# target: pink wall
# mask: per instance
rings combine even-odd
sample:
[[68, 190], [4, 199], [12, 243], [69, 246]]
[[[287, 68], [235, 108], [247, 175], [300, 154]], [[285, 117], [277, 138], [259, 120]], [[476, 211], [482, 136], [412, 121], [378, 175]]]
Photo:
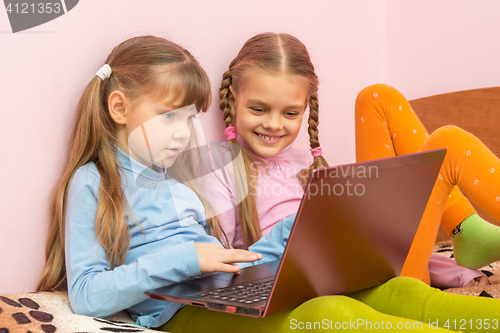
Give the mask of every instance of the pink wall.
[[[203, 119], [208, 128], [208, 136], [214, 140], [223, 140], [220, 112], [216, 106], [221, 75], [244, 42], [253, 35], [264, 31], [287, 32], [298, 36], [308, 47], [321, 80], [320, 101], [322, 116], [321, 136], [326, 150], [325, 154], [331, 161], [344, 162], [353, 160], [353, 143], [352, 107], [356, 92], [364, 85], [378, 80], [381, 76], [380, 38], [383, 25], [377, 24], [383, 16], [383, 1], [318, 1], [309, 9], [301, 0], [273, 1], [263, 0], [249, 1], [159, 0], [137, 1], [107, 0], [84, 0], [64, 16], [25, 32], [12, 34], [5, 11], [0, 10], [0, 58], [1, 124], [0, 139], [2, 143], [1, 165], [0, 208], [3, 230], [0, 234], [0, 293], [28, 291], [34, 290], [42, 269], [44, 260], [44, 246], [48, 232], [49, 200], [51, 189], [64, 163], [75, 108], [83, 88], [102, 64], [113, 46], [130, 37], [141, 34], [153, 34], [166, 37], [188, 48], [206, 69], [213, 83], [214, 107]], [[307, 138], [302, 133], [297, 146], [307, 148]]]
[[[28, 31], [12, 35], [5, 11], [0, 10], [0, 80], [1, 152], [0, 213], [4, 230], [0, 235], [0, 293], [33, 291], [40, 275], [44, 259], [44, 247], [48, 230], [48, 206], [51, 189], [64, 163], [75, 107], [83, 88], [102, 64], [112, 47], [127, 38], [141, 34], [153, 34], [166, 37], [189, 49], [206, 69], [213, 83], [214, 106], [203, 119], [208, 137], [213, 140], [223, 140], [217, 93], [222, 74], [245, 40], [257, 33], [265, 31], [286, 32], [296, 35], [307, 45], [320, 79], [321, 139], [326, 158], [333, 164], [354, 161], [353, 103], [358, 91], [366, 85], [382, 81], [392, 84], [413, 98], [447, 91], [499, 84], [498, 43], [490, 38], [498, 35], [500, 24], [492, 20], [500, 8], [495, 0], [484, 1], [480, 4], [448, 0], [436, 3], [425, 0], [413, 5], [397, 1], [347, 0], [305, 2], [300, 0], [275, 1], [263, 0], [246, 1], [162, 0], [134, 1], [108, 0], [84, 0], [64, 16]], [[296, 145], [306, 150], [308, 144], [304, 129]]]
[[500, 28], [500, 2], [495, 0], [473, 1], [442, 0], [394, 1], [388, 0], [387, 5], [387, 39], [384, 61], [384, 81], [396, 87], [410, 99], [449, 92], [500, 85], [500, 44], [499, 40]]

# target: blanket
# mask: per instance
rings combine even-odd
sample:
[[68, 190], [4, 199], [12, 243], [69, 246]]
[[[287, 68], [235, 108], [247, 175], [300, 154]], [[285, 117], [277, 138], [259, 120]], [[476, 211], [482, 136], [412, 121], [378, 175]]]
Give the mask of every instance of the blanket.
[[151, 333], [156, 331], [135, 325], [133, 321], [127, 312], [123, 311], [105, 319], [97, 318], [74, 314], [69, 303], [67, 292], [37, 292], [33, 293], [24, 293], [0, 295], [0, 333], [51, 333], [56, 332], [60, 333], [93, 332], [130, 332], [128, 333], [138, 332]]

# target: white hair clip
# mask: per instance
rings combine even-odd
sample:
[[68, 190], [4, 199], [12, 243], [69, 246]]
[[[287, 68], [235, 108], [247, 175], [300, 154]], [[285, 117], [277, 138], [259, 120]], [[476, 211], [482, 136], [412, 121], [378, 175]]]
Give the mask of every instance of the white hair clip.
[[112, 71], [111, 67], [107, 64], [105, 64], [96, 72], [96, 76], [98, 76], [102, 79], [100, 80], [105, 80], [105, 79], [110, 77], [112, 72]]

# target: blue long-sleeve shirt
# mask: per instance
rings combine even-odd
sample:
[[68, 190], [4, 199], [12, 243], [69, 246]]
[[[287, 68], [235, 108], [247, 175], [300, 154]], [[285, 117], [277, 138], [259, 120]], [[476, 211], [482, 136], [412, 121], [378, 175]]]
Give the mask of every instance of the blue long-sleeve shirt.
[[[125, 211], [130, 237], [130, 246], [123, 265], [111, 269], [104, 250], [97, 238], [95, 227], [95, 220], [99, 195], [100, 176], [95, 165], [91, 162], [77, 170], [70, 184], [67, 201], [65, 238], [67, 279], [70, 303], [75, 313], [99, 317], [105, 317], [122, 310], [127, 309], [138, 325], [149, 327], [157, 327], [168, 321], [182, 305], [151, 299], [144, 294], [145, 291], [175, 283], [200, 275], [200, 270], [194, 243], [219, 243], [217, 239], [207, 234], [204, 209], [198, 197], [188, 187], [173, 180], [165, 180], [164, 175], [144, 167], [119, 149], [118, 157], [124, 193], [133, 215]], [[278, 223], [271, 232], [249, 248], [250, 251], [258, 252], [263, 255], [263, 259], [255, 263], [241, 263], [240, 267], [274, 260], [280, 257], [286, 244], [294, 218], [292, 215]]]

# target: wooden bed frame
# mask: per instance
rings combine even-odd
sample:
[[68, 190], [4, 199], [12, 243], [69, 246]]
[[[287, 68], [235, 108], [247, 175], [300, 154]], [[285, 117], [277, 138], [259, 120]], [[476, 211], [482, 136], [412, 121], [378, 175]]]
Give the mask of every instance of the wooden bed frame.
[[[417, 99], [409, 101], [413, 109], [429, 132], [430, 133], [439, 127], [446, 125], [455, 125], [464, 129], [475, 135], [481, 140], [498, 156], [500, 156], [500, 87], [478, 89], [454, 92]], [[491, 222], [500, 225], [500, 221], [496, 220], [473, 203], [479, 215]], [[441, 228], [437, 240], [440, 241], [450, 239], [442, 227]]]

